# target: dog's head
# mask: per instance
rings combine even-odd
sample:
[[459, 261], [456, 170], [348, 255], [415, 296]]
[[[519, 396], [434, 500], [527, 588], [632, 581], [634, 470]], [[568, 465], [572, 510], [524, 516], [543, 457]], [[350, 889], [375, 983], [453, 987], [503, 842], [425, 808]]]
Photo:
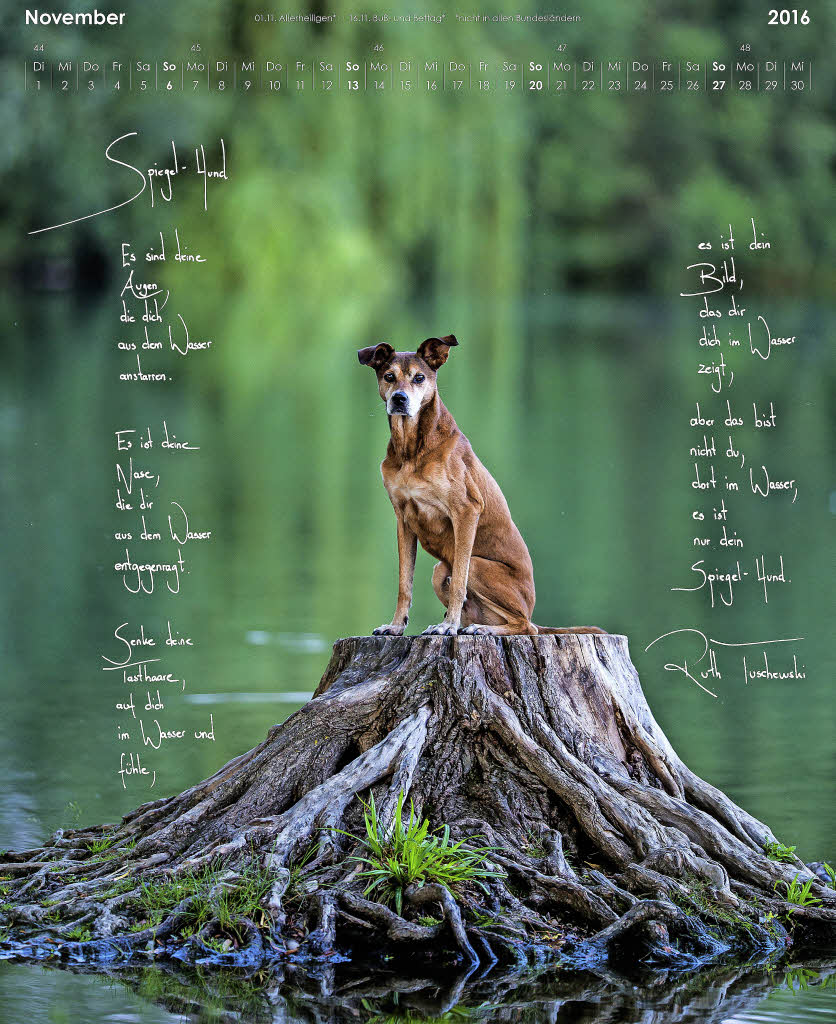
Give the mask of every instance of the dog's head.
[[386, 342], [358, 350], [358, 358], [361, 364], [371, 366], [376, 372], [380, 396], [386, 404], [387, 414], [414, 417], [435, 396], [437, 371], [447, 360], [450, 347], [459, 345], [454, 335], [426, 339], [415, 352], [397, 352]]

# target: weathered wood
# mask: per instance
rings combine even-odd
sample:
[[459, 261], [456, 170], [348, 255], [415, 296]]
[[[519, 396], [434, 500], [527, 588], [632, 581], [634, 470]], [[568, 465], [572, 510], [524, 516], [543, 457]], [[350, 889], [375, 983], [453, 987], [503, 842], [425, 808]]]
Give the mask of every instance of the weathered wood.
[[[111, 829], [113, 860], [95, 865], [85, 846], [103, 827], [58, 833], [43, 848], [0, 858], [13, 890], [7, 915], [19, 936], [35, 930], [64, 938], [83, 919], [93, 934], [77, 946], [80, 955], [103, 956], [137, 919], [137, 886], [179, 878], [223, 861], [231, 873], [254, 856], [272, 881], [262, 902], [265, 956], [309, 940], [311, 954], [326, 955], [330, 943], [357, 951], [370, 941], [450, 946], [468, 961], [519, 957], [527, 946], [550, 943], [588, 958], [639, 946], [663, 963], [708, 960], [731, 946], [782, 946], [790, 923], [802, 940], [808, 927], [820, 943], [836, 937], [836, 893], [802, 862], [776, 863], [764, 853], [772, 831], [682, 764], [647, 705], [623, 635], [357, 637], [339, 640], [313, 699], [252, 749], [179, 795], [141, 805]], [[374, 900], [350, 855], [357, 849], [349, 834], [362, 831], [362, 804], [370, 795], [387, 823], [402, 793], [435, 828], [448, 824], [454, 837], [483, 836], [505, 877], [458, 891], [413, 888], [400, 913]], [[793, 880], [811, 883], [814, 910], [795, 909], [782, 898]], [[250, 962], [262, 943], [253, 939], [252, 912], [240, 930], [242, 953]], [[138, 933], [143, 939], [169, 937], [175, 929], [167, 918]], [[61, 922], [51, 922], [43, 897], [61, 910]], [[132, 890], [113, 893], [113, 883], [129, 876]], [[443, 925], [421, 923], [421, 915], [443, 919]], [[200, 935], [189, 941], [208, 953]], [[763, 907], [774, 913], [764, 928]]]

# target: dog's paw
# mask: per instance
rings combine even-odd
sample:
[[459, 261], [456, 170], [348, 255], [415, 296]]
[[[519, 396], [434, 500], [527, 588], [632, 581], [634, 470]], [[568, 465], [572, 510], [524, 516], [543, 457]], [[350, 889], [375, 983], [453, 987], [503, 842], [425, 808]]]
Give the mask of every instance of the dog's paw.
[[372, 631], [372, 635], [379, 636], [387, 635], [392, 636], [402, 636], [406, 626], [399, 626], [391, 623], [379, 626]]
[[473, 624], [470, 625], [459, 630], [459, 635], [492, 635], [492, 629], [488, 626]]
[[423, 632], [422, 635], [456, 635], [458, 632], [458, 625], [444, 621], [438, 624], [428, 626]]

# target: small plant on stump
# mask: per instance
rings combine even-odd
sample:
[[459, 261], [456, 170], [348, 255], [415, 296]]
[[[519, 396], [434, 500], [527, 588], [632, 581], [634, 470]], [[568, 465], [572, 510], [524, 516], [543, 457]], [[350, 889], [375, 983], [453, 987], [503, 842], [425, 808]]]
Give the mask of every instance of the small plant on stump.
[[806, 907], [820, 905], [822, 901], [814, 896], [811, 891], [813, 882], [811, 879], [802, 884], [796, 875], [791, 882], [781, 882], [779, 881], [774, 884], [775, 891], [778, 892], [780, 886], [784, 886], [786, 893], [785, 898], [787, 903], [802, 907]]
[[504, 872], [486, 865], [486, 858], [495, 848], [487, 845], [473, 846], [474, 836], [466, 840], [452, 841], [449, 826], [445, 825], [431, 833], [429, 819], [419, 820], [411, 800], [408, 821], [404, 821], [403, 810], [405, 794], [400, 790], [391, 824], [386, 828], [379, 820], [373, 794], [368, 803], [363, 801], [366, 836], [362, 837], [338, 830], [358, 842], [366, 852], [364, 856], [353, 856], [349, 859], [368, 866], [358, 874], [370, 879], [365, 896], [379, 889], [378, 898], [393, 903], [398, 914], [402, 913], [404, 892], [411, 885], [422, 886], [433, 881], [452, 891], [466, 883], [472, 883], [485, 891], [484, 879], [503, 877]]
[[767, 843], [765, 849], [766, 856], [773, 861], [785, 863], [795, 863], [797, 859], [795, 855], [796, 846], [788, 846], [779, 841]]

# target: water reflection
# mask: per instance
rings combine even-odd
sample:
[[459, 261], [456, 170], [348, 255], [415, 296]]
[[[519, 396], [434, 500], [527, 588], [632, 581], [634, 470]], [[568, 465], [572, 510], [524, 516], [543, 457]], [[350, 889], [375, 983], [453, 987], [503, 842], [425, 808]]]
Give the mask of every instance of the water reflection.
[[[697, 975], [666, 973], [624, 975], [613, 972], [572, 972], [550, 969], [524, 976], [513, 972], [482, 978], [453, 974], [422, 977], [398, 975], [382, 966], [363, 975], [347, 965], [289, 964], [274, 972], [202, 971], [168, 963], [142, 970], [133, 967], [102, 974], [85, 974], [83, 968], [63, 969], [5, 965], [0, 973], [3, 998], [0, 1008], [1, 1024], [16, 1024], [25, 1018], [91, 1024], [103, 1021], [134, 1021], [251, 1022], [255, 1024], [344, 1024], [348, 1022], [467, 1021], [586, 1024], [699, 1024], [781, 1022], [826, 1024], [836, 1019], [836, 962], [823, 961], [787, 966], [780, 970], [720, 968]], [[71, 996], [73, 1009], [71, 1018], [61, 1012]], [[32, 1018], [32, 1008], [45, 1012]]]

